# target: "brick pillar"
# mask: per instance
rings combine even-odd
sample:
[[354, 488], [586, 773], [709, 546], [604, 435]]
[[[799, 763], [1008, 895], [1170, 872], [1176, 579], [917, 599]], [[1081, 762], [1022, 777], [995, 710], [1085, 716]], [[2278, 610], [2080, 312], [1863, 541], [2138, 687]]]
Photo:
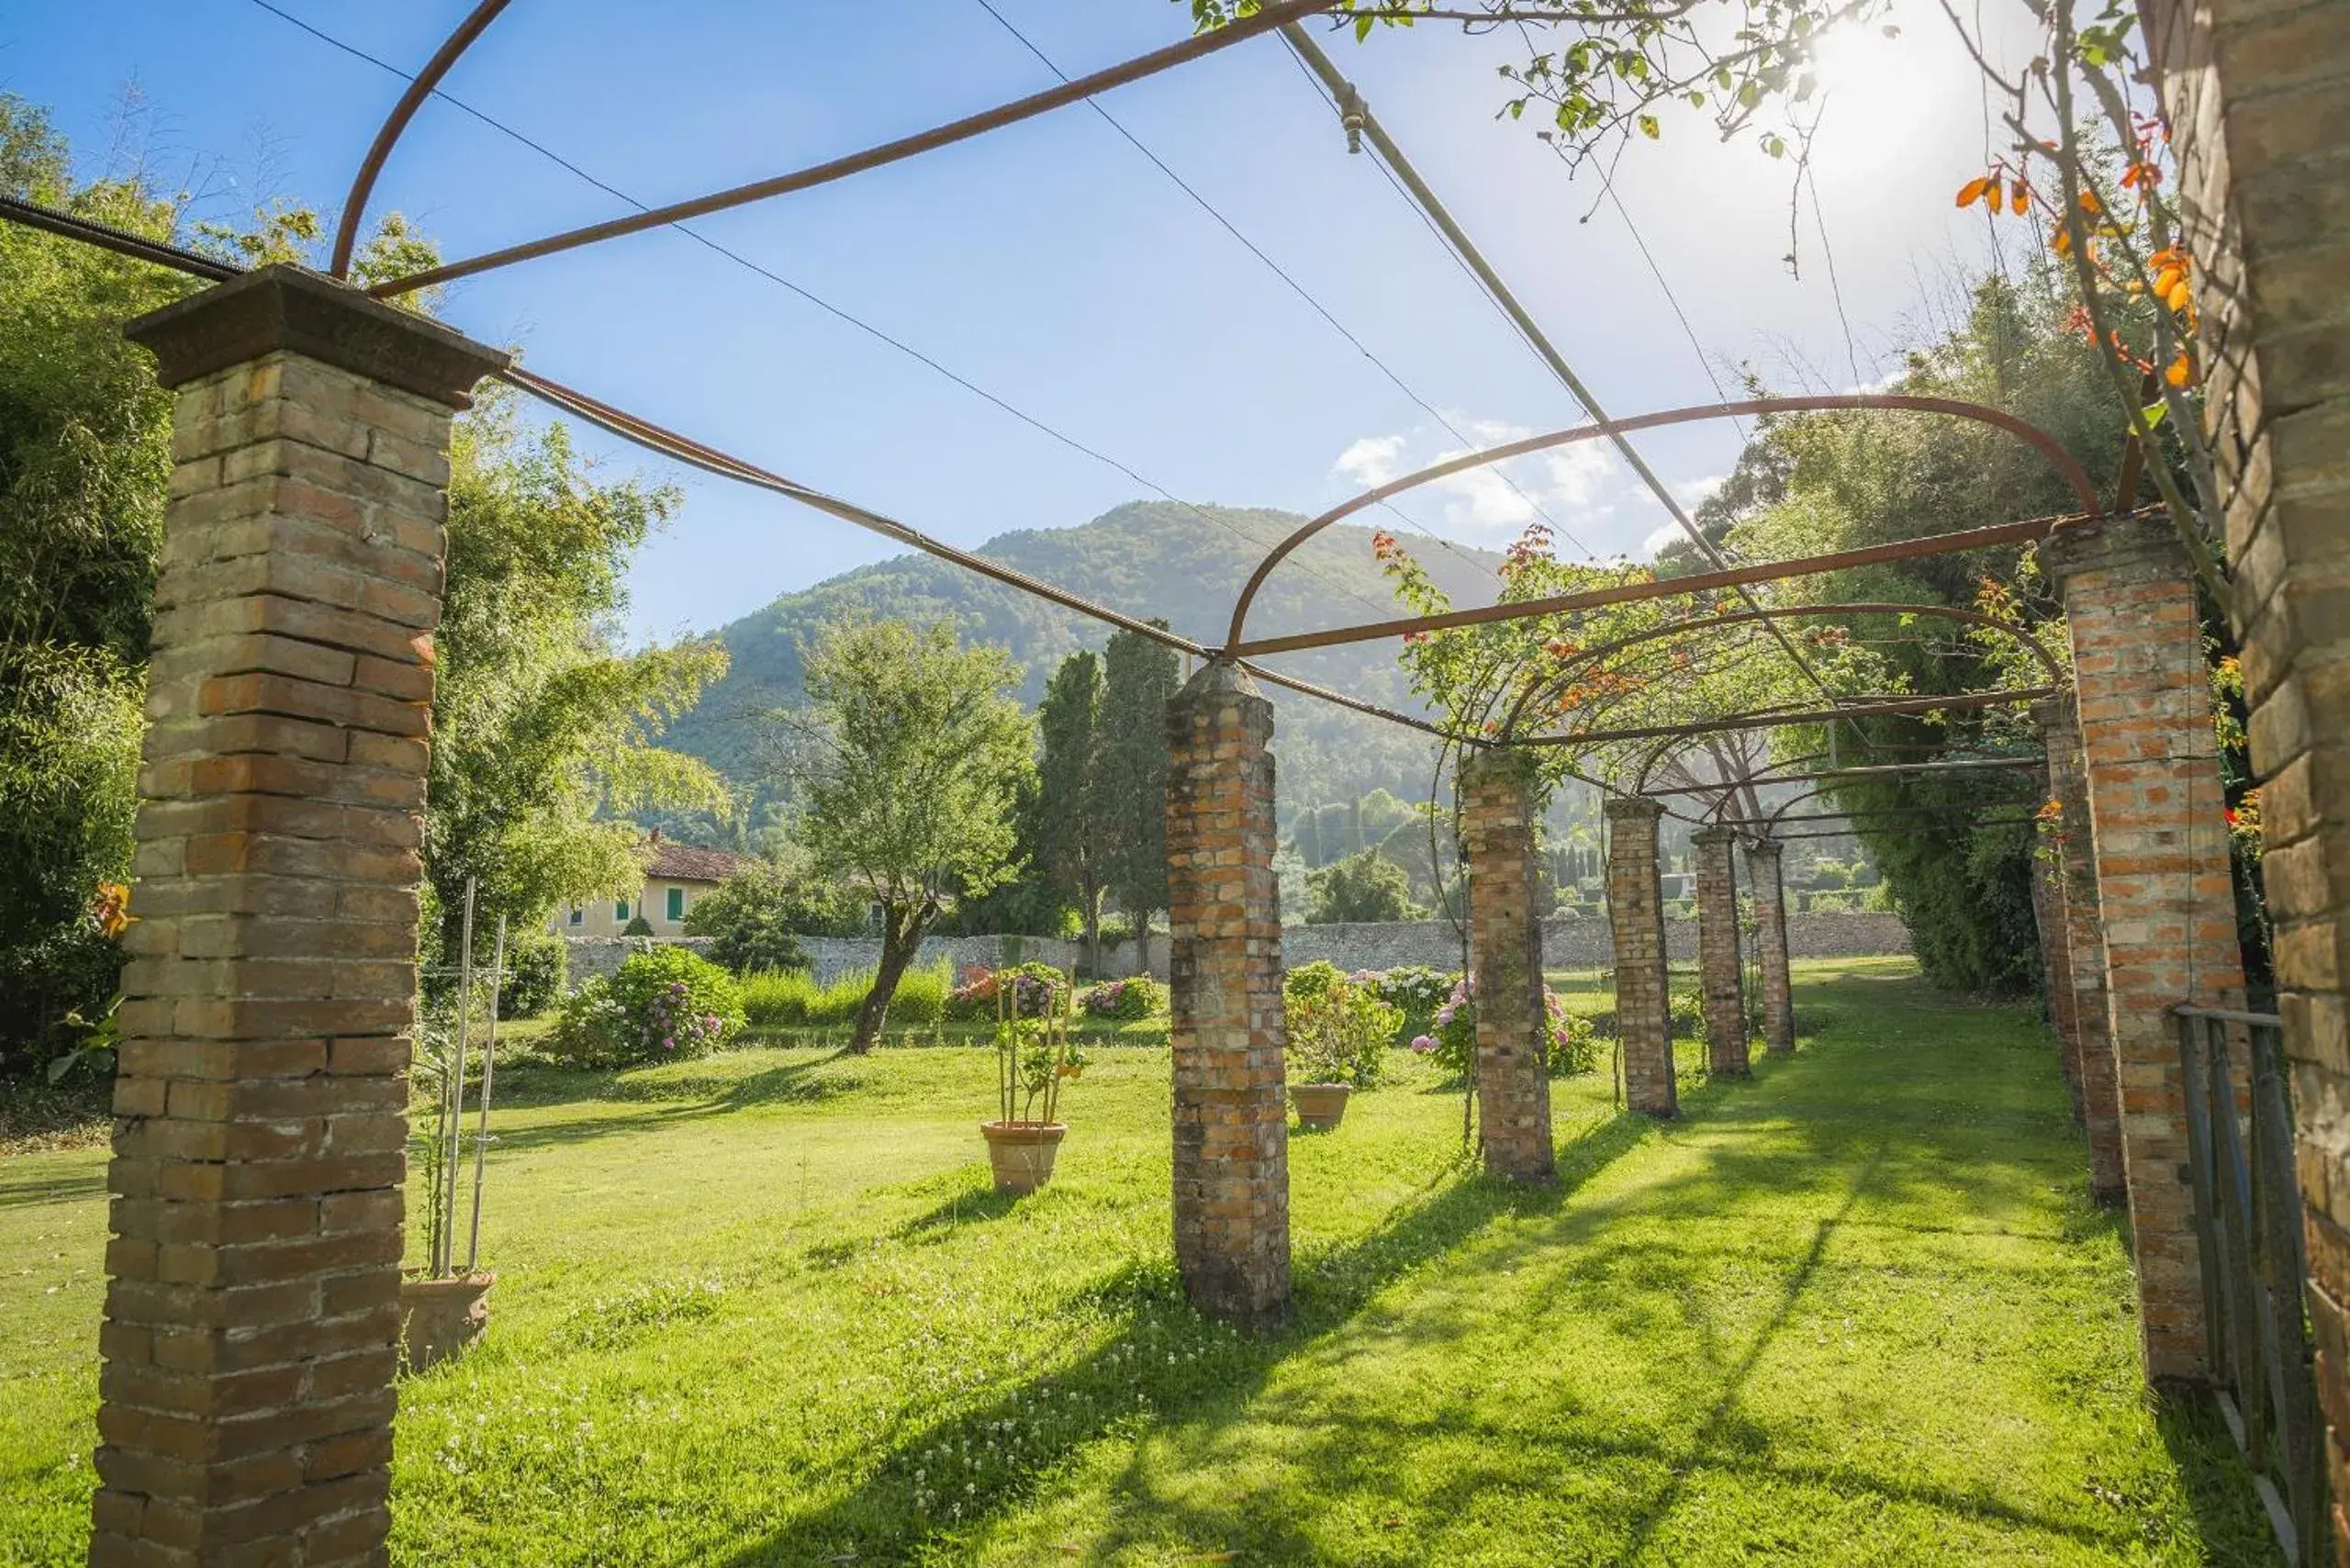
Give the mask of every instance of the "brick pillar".
[[2050, 798], [2060, 807], [2054, 834], [2042, 839], [2043, 847], [2053, 848], [2062, 876], [2061, 906], [2066, 941], [2065, 969], [2072, 997], [2070, 1013], [2076, 1034], [2082, 1124], [2088, 1146], [2091, 1194], [2099, 1204], [2117, 1205], [2128, 1198], [2121, 1148], [2121, 1112], [2107, 992], [2105, 938], [2100, 913], [2086, 771], [2075, 701], [2064, 696], [2033, 706], [2045, 739]]
[[1774, 841], [1762, 838], [1746, 846], [1746, 858], [1754, 895], [1757, 921], [1756, 940], [1763, 991], [1765, 1047], [1771, 1054], [1788, 1054], [1796, 1048], [1782, 867], [1782, 846]]
[[2062, 583], [2072, 644], [2099, 903], [2105, 939], [2109, 1022], [2121, 1106], [2121, 1138], [2141, 1298], [2140, 1324], [2149, 1377], [2199, 1379], [2208, 1372], [2200, 1260], [2187, 1171], [2187, 1128], [2173, 1005], [2242, 1006], [2243, 990], [2226, 826], [2195, 593], [2188, 564], [2167, 520], [2131, 517], [2066, 528], [2042, 547], [2042, 565]]
[[420, 835], [451, 412], [504, 356], [297, 269], [272, 266], [142, 318], [129, 328], [175, 391], [173, 473], [155, 617], [136, 865], [141, 921], [130, 928], [118, 1082], [92, 1563], [380, 1563], [386, 1536]]
[[[2298, 1161], [2311, 1259], [2307, 1300], [2316, 1341], [2333, 1497], [2350, 1497], [2342, 1433], [2350, 1424], [2350, 321], [2340, 280], [2350, 263], [2350, 210], [2342, 204], [2342, 127], [2350, 121], [2350, 32], [2331, 0], [2145, 0], [2146, 23], [2181, 167], [2177, 191], [2195, 266], [2203, 360], [2211, 376], [2203, 409], [2223, 493], [2229, 558], [2236, 574], [2229, 611], [2242, 644], [2266, 849], [2264, 868], [2285, 1050], [2292, 1063]], [[2337, 1555], [2350, 1562], [2350, 1539], [2336, 1507]]]
[[1628, 1106], [1636, 1111], [1662, 1118], [1677, 1115], [1677, 1096], [1669, 1021], [1670, 1000], [1659, 866], [1659, 821], [1663, 808], [1654, 801], [1639, 798], [1608, 798], [1603, 805], [1609, 830], [1607, 896], [1614, 949], [1617, 1017]]
[[[2061, 1074], [2068, 1093], [2076, 1126], [2084, 1125], [2086, 1107], [2080, 1081], [2079, 1034], [2070, 963], [2061, 849], [2044, 829], [2036, 831], [2031, 846], [2031, 899], [2042, 952], [2043, 986], [2051, 1028], [2058, 1045]], [[2042, 778], [2044, 798], [2050, 798], [2048, 778]]]
[[1272, 861], [1276, 842], [1272, 709], [1238, 666], [1219, 659], [1206, 664], [1169, 703], [1166, 842], [1169, 872], [1173, 1099], [1173, 1211], [1176, 1255], [1189, 1301], [1202, 1311], [1249, 1327], [1277, 1327], [1288, 1316], [1291, 1295], [1281, 935], [1278, 892]]
[[1747, 1022], [1744, 1010], [1732, 847], [1735, 833], [1727, 827], [1708, 827], [1691, 835], [1695, 867], [1701, 1004], [1708, 1047], [1709, 1076], [1740, 1079], [1751, 1076]]
[[1478, 1106], [1483, 1159], [1489, 1173], [1523, 1181], [1549, 1180], [1554, 1173], [1548, 1066], [1548, 1023], [1544, 1002], [1539, 922], [1536, 906], [1531, 760], [1523, 754], [1496, 749], [1472, 752], [1461, 763], [1462, 831], [1468, 868], [1470, 941], [1474, 964]]

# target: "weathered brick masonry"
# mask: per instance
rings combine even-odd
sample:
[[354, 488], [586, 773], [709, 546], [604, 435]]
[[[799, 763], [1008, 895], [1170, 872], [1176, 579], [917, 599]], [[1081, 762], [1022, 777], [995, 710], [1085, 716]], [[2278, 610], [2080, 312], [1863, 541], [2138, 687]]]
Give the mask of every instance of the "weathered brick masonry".
[[1173, 1082], [1173, 1211], [1176, 1256], [1188, 1297], [1197, 1308], [1246, 1327], [1270, 1327], [1286, 1319], [1291, 1295], [1281, 938], [1273, 856], [1277, 840], [1271, 706], [1236, 664], [1218, 660], [1205, 665], [1169, 704], [1171, 755], [1166, 806], [1169, 882], [1171, 1047]]
[[274, 266], [144, 318], [129, 329], [175, 390], [173, 472], [156, 611], [136, 866], [141, 919], [129, 932], [116, 1113], [93, 1564], [334, 1563], [383, 1562], [396, 1349], [420, 822], [442, 573], [449, 414], [504, 356], [296, 269]]
[[1550, 1118], [1540, 925], [1537, 913], [1531, 764], [1522, 754], [1492, 750], [1472, 753], [1462, 762], [1463, 837], [1468, 862], [1470, 938], [1476, 986], [1477, 1092], [1483, 1159], [1489, 1172], [1519, 1180], [1547, 1180], [1555, 1173]]
[[1677, 1114], [1677, 1097], [1669, 1025], [1670, 1004], [1659, 870], [1659, 823], [1663, 808], [1652, 800], [1621, 797], [1606, 800], [1604, 809], [1609, 831], [1607, 894], [1614, 944], [1617, 1021], [1628, 1104], [1636, 1111], [1662, 1118]]
[[2042, 545], [2042, 563], [2063, 585], [2070, 634], [2106, 960], [2107, 1002], [2148, 1375], [2197, 1380], [2208, 1372], [2200, 1253], [2193, 1216], [2181, 1072], [2172, 1006], [2186, 1003], [2240, 1008], [2244, 996], [2228, 845], [2208, 682], [2190, 566], [2167, 520], [2123, 517], [2066, 528]]
[[[2076, 1126], [2085, 1122], [2085, 1104], [2080, 1082], [2079, 1036], [2072, 977], [2061, 852], [2044, 831], [2034, 840], [2031, 886], [2031, 906], [2042, 951], [2044, 990], [2052, 1029], [2057, 1039], [2061, 1072], [2071, 1101]], [[2043, 798], [2053, 798], [2053, 775], [2042, 779]]]
[[1699, 924], [1699, 979], [1704, 1023], [1708, 1044], [1709, 1073], [1716, 1077], [1748, 1077], [1751, 1072], [1739, 940], [1736, 888], [1732, 854], [1735, 834], [1727, 827], [1701, 828], [1691, 836], [1696, 876], [1696, 899]]
[[1757, 922], [1756, 941], [1763, 993], [1765, 1049], [1774, 1054], [1786, 1054], [1796, 1049], [1781, 845], [1767, 839], [1748, 843], [1746, 856], [1754, 898]]
[[2098, 877], [2081, 734], [2074, 700], [2067, 696], [2034, 705], [2044, 734], [2050, 791], [2061, 812], [2054, 846], [2063, 877], [2061, 903], [2066, 938], [2066, 975], [2072, 989], [2071, 1016], [2076, 1035], [2082, 1123], [2088, 1146], [2092, 1196], [2102, 1204], [2120, 1204], [2127, 1199], [2120, 1121], [2121, 1111], [2107, 991], [2105, 937], [2099, 911]]
[[2145, 0], [2146, 23], [2172, 129], [2210, 382], [2204, 411], [2224, 498], [2228, 554], [2235, 575], [2229, 612], [2243, 644], [2254, 767], [2263, 781], [2265, 875], [2286, 1048], [2293, 1062], [2298, 1156], [2310, 1245], [2309, 1307], [2317, 1339], [2333, 1496], [2350, 1497], [2341, 1433], [2350, 1422], [2350, 28], [2336, 0]]

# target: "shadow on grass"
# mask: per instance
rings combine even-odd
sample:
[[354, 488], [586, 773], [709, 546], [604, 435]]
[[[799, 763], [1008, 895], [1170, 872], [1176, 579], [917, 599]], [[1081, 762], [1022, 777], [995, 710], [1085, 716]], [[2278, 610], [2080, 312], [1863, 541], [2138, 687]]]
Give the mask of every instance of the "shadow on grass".
[[679, 1126], [761, 1105], [821, 1103], [861, 1088], [862, 1079], [818, 1077], [820, 1071], [849, 1056], [845, 1047], [817, 1058], [780, 1065], [742, 1078], [718, 1081], [701, 1077], [645, 1080], [631, 1078], [627, 1070], [582, 1071], [532, 1068], [519, 1092], [500, 1099], [506, 1109], [534, 1109], [595, 1102], [655, 1105], [651, 1112], [581, 1117], [498, 1130], [494, 1137], [502, 1151], [561, 1146], [615, 1133], [635, 1133]]
[[29, 1179], [0, 1181], [0, 1208], [27, 1207], [43, 1204], [73, 1203], [102, 1194], [106, 1191], [106, 1168], [102, 1165], [91, 1169]]
[[[2281, 1561], [2280, 1549], [2252, 1482], [2246, 1459], [2235, 1445], [2214, 1397], [2200, 1391], [2179, 1389], [2155, 1395], [2157, 1427], [2180, 1478], [2210, 1562], [2224, 1568], [2264, 1568]], [[2326, 1528], [2322, 1515], [2319, 1529]]]
[[[1382, 1288], [1466, 1242], [1496, 1218], [1555, 1215], [1576, 1189], [1639, 1142], [1651, 1126], [1644, 1118], [1619, 1114], [1559, 1149], [1557, 1182], [1525, 1187], [1455, 1169], [1359, 1240], [1299, 1256], [1294, 1264], [1295, 1320], [1281, 1334], [1253, 1338], [1202, 1317], [1187, 1306], [1171, 1266], [1129, 1263], [1080, 1290], [1078, 1301], [1124, 1320], [1118, 1331], [1081, 1358], [976, 1408], [909, 1432], [843, 1495], [726, 1560], [732, 1565], [903, 1562], [945, 1529], [966, 1527], [1030, 1496], [1036, 1477], [1077, 1449], [1138, 1418], [1156, 1422], [1237, 1410], [1281, 1364], [1356, 1317]], [[941, 1454], [969, 1455], [985, 1456], [962, 1498], [926, 1502], [923, 1483]], [[904, 1232], [919, 1235], [979, 1217], [994, 1208], [984, 1197], [951, 1200], [908, 1223]]]

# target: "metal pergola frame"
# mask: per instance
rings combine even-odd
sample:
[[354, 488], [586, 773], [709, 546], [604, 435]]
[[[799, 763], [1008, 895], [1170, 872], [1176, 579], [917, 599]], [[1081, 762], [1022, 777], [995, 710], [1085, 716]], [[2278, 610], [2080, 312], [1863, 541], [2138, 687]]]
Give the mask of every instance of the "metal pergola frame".
[[[1600, 420], [1459, 455], [1366, 490], [1304, 524], [1260, 558], [1237, 597], [1223, 645], [1203, 644], [954, 545], [899, 520], [800, 483], [518, 365], [502, 378], [549, 406], [675, 461], [770, 491], [1059, 607], [1204, 659], [1233, 661], [1260, 680], [1465, 746], [1588, 746], [1650, 739], [1667, 741], [1642, 767], [1633, 792], [1655, 798], [1721, 790], [1717, 814], [1731, 790], [1775, 781], [1768, 770], [1711, 785], [1651, 790], [1645, 777], [1674, 742], [1715, 734], [1900, 713], [1991, 708], [2052, 695], [2067, 685], [2061, 664], [2021, 625], [1952, 606], [1889, 603], [1810, 604], [1689, 617], [1591, 651], [1521, 690], [1497, 734], [1472, 734], [1271, 669], [1261, 660], [1278, 654], [1560, 614], [1598, 606], [1675, 599], [1887, 563], [2039, 541], [2069, 523], [2102, 518], [2105, 509], [2083, 465], [2050, 433], [2006, 411], [1958, 399], [1877, 392], [1753, 398]], [[2031, 446], [2060, 474], [2079, 503], [2078, 513], [2039, 518], [1787, 561], [1739, 566], [1673, 579], [1626, 582], [1586, 592], [1251, 640], [1246, 620], [1263, 582], [1299, 546], [1339, 521], [1422, 485], [1534, 454], [1644, 430], [1720, 419], [1830, 411], [1914, 412], [1981, 422]], [[1733, 713], [1678, 723], [1549, 734], [1519, 733], [1534, 697], [1633, 646], [1757, 623], [1777, 633], [1774, 619], [1840, 615], [1890, 614], [1950, 621], [2013, 638], [2049, 673], [2048, 683], [2031, 688], [1929, 697], [1906, 692], [1830, 696], [1827, 707]], [[379, 299], [824, 184], [982, 135], [1175, 67], [1332, 9], [1330, 0], [1270, 0], [1252, 16], [992, 108], [797, 171], [517, 244], [369, 286]], [[411, 80], [372, 140], [340, 215], [330, 271], [347, 283], [357, 234], [376, 182], [417, 111], [511, 0], [480, 0]], [[22, 201], [0, 197], [0, 216], [218, 281], [243, 268]], [[1886, 771], [1912, 771], [1936, 764], [1890, 764]], [[1568, 774], [1608, 789], [1570, 765]]]

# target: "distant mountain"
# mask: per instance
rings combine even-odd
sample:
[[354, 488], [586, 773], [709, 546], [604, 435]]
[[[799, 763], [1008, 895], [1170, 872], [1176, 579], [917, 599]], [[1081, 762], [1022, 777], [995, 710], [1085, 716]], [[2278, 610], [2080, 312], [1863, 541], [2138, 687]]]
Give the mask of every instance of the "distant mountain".
[[[964, 641], [1004, 644], [1027, 669], [1024, 695], [1033, 705], [1058, 661], [1079, 648], [1101, 649], [1111, 628], [929, 556], [910, 554], [854, 570], [777, 600], [722, 630], [732, 669], [668, 734], [668, 744], [706, 758], [744, 785], [755, 785], [762, 715], [802, 701], [800, 644], [823, 620], [856, 608], [926, 624], [951, 620]], [[1133, 616], [1163, 616], [1179, 633], [1219, 644], [1241, 585], [1265, 552], [1305, 520], [1287, 511], [1140, 501], [1119, 508], [1083, 526], [1010, 532], [980, 546], [988, 557]], [[1269, 686], [1276, 709], [1275, 747], [1283, 818], [1297, 807], [1349, 800], [1381, 786], [1405, 800], [1427, 799], [1434, 745], [1425, 734]], [[1402, 615], [1371, 552], [1371, 529], [1337, 525], [1284, 561], [1261, 590], [1249, 622], [1251, 634], [1277, 634]], [[1420, 711], [1398, 664], [1393, 640], [1284, 655], [1270, 667], [1407, 711]], [[1419, 553], [1432, 575], [1461, 606], [1491, 601], [1498, 554], [1418, 540]]]

